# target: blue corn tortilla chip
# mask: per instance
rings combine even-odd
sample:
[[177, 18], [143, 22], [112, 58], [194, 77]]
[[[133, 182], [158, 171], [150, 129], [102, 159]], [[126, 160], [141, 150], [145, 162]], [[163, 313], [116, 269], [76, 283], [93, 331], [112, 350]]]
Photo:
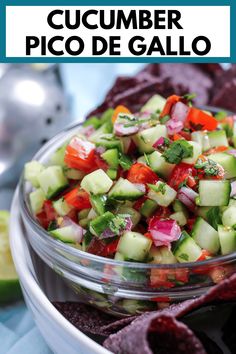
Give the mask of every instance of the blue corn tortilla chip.
[[177, 354], [207, 354], [199, 339], [195, 335], [186, 325], [178, 321], [173, 316], [156, 312], [145, 318], [141, 321], [135, 321], [118, 333], [110, 336], [104, 343], [104, 347], [116, 354], [123, 354], [121, 353], [130, 354], [150, 354], [154, 353]]

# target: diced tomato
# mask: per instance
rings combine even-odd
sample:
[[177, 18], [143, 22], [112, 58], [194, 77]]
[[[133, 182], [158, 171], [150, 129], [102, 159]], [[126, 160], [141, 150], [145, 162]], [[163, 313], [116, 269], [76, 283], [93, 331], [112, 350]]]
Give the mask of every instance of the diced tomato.
[[174, 141], [181, 140], [183, 138], [179, 133], [178, 135], [177, 133], [173, 135], [173, 139]]
[[74, 208], [75, 209], [69, 210], [71, 211], [67, 214], [67, 218], [68, 217], [73, 221], [77, 223], [78, 221], [78, 210]]
[[112, 121], [114, 124], [119, 114], [122, 113], [131, 114], [131, 111], [130, 113], [129, 109], [122, 105], [118, 105], [115, 109], [112, 117]]
[[65, 160], [65, 163], [68, 167], [78, 169], [82, 171], [87, 172], [91, 171], [94, 167], [95, 163], [95, 145], [92, 143], [83, 140], [78, 137], [74, 137], [66, 148], [64, 162]]
[[89, 194], [85, 191], [76, 187], [66, 194], [64, 196], [65, 201], [70, 205], [77, 209], [78, 210], [86, 209], [91, 207], [91, 204], [89, 198]]
[[171, 174], [169, 178], [168, 183], [170, 186], [176, 190], [178, 190], [180, 184], [186, 180], [186, 181], [190, 188], [196, 185], [196, 182], [194, 178], [197, 174], [197, 172], [195, 168], [191, 165], [183, 163], [179, 163], [181, 164], [176, 165]]
[[87, 252], [91, 253], [96, 255], [103, 256], [104, 250], [106, 246], [103, 242], [96, 237], [93, 237], [93, 238], [90, 243], [88, 247]]
[[133, 208], [138, 211], [139, 211], [143, 204], [148, 198], [145, 196], [144, 196], [140, 198], [134, 203]]
[[189, 112], [186, 121], [186, 126], [189, 128], [194, 131], [201, 130], [206, 130], [211, 131], [216, 129], [218, 124], [217, 120], [212, 116], [209, 115], [201, 110], [192, 107]]
[[48, 229], [48, 227], [50, 223], [50, 221], [48, 219], [45, 211], [43, 211], [39, 213], [36, 216], [36, 218], [41, 226], [45, 229]]
[[175, 277], [176, 281], [184, 283], [187, 283], [189, 280], [189, 270], [185, 268], [179, 268], [181, 269], [176, 269], [175, 272]]
[[197, 260], [198, 261], [203, 261], [207, 259], [207, 258], [212, 256], [212, 254], [208, 251], [204, 249], [203, 248], [201, 255]]
[[191, 231], [196, 220], [196, 217], [192, 217], [194, 218], [188, 218], [187, 221], [187, 227], [189, 231]]
[[162, 296], [158, 297], [152, 298], [149, 300], [156, 302], [160, 302], [169, 303], [170, 301], [170, 297], [166, 296], [164, 296], [160, 297]]
[[45, 211], [46, 215], [48, 221], [50, 222], [56, 219], [57, 215], [57, 214], [53, 206], [52, 201], [48, 200], [47, 200], [44, 202], [43, 209]]
[[188, 141], [191, 141], [191, 133], [187, 131], [182, 130], [182, 132], [181, 130], [178, 134], [183, 138]]
[[134, 142], [135, 141], [131, 140], [127, 153], [128, 156], [132, 155], [133, 153], [137, 151], [137, 147]]
[[107, 171], [109, 167], [108, 166], [108, 165], [104, 160], [99, 157], [101, 156], [95, 155], [95, 162], [94, 169], [98, 169], [97, 168], [101, 169], [105, 171]]
[[161, 287], [166, 288], [171, 288], [175, 286], [174, 282], [168, 280], [168, 276], [169, 270], [165, 270], [163, 269], [161, 270], [154, 268], [151, 269], [150, 282], [150, 286], [153, 287], [157, 288]]
[[182, 100], [182, 97], [175, 95], [171, 95], [173, 96], [169, 96], [166, 101], [165, 105], [160, 115], [161, 118], [167, 115], [169, 115], [173, 106], [173, 105]]
[[115, 274], [113, 266], [109, 264], [105, 264], [103, 271], [103, 274], [102, 281], [109, 283], [111, 281], [111, 277]]
[[146, 237], [152, 240], [153, 239], [150, 232], [147, 232], [143, 235]]
[[228, 148], [227, 146], [218, 146], [216, 147], [211, 149], [206, 152], [205, 151], [205, 155], [208, 155], [216, 153], [223, 152], [229, 149]]
[[158, 180], [159, 179], [155, 172], [154, 172], [147, 166], [141, 163], [137, 163], [133, 165], [132, 165], [128, 173], [127, 179], [131, 182], [134, 183], [138, 183], [145, 184], [149, 183], [151, 184], [155, 184]]
[[104, 250], [103, 254], [104, 252], [104, 256], [108, 256], [112, 255], [116, 252], [119, 241], [119, 239], [117, 239], [113, 241], [105, 246]]

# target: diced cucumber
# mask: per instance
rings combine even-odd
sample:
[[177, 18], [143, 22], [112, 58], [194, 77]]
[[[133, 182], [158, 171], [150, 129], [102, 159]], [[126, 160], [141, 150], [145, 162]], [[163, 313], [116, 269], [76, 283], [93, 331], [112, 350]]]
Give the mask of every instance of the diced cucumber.
[[199, 156], [200, 154], [201, 156], [202, 150], [201, 145], [200, 145], [196, 142], [192, 141], [188, 141], [188, 142], [193, 148], [193, 153], [192, 157], [190, 157], [182, 159], [182, 162], [185, 163], [190, 164], [194, 164], [197, 160]]
[[157, 126], [146, 129], [136, 134], [133, 138], [134, 141], [138, 148], [141, 153], [145, 152], [146, 153], [150, 153], [154, 151], [153, 144], [161, 137], [167, 137], [167, 130], [165, 126], [163, 125], [157, 125]]
[[141, 214], [145, 217], [147, 218], [151, 216], [154, 213], [158, 206], [156, 202], [154, 200], [148, 199], [143, 203], [143, 204], [140, 209]]
[[122, 214], [126, 214], [130, 215], [133, 226], [134, 228], [139, 222], [141, 217], [140, 213], [131, 207], [126, 206], [122, 205], [118, 207], [117, 212], [117, 213]]
[[125, 260], [140, 261], [140, 262], [145, 260], [148, 255], [150, 249], [152, 244], [152, 241], [148, 238], [141, 234], [137, 232], [127, 231], [121, 237], [118, 244], [117, 251], [123, 255], [125, 259]]
[[88, 231], [86, 231], [86, 233], [84, 235], [82, 243], [82, 249], [83, 251], [87, 251], [88, 247], [90, 244], [93, 238], [93, 235]]
[[60, 166], [49, 166], [41, 172], [39, 173], [38, 178], [39, 184], [41, 188], [45, 194], [47, 199], [49, 199], [53, 197], [68, 186], [68, 181], [66, 177], [64, 176], [62, 167]]
[[93, 208], [98, 215], [101, 215], [105, 213], [106, 209], [106, 203], [107, 197], [104, 195], [91, 195], [90, 197], [90, 201], [92, 205]]
[[201, 249], [196, 243], [193, 238], [188, 235], [187, 232], [183, 231], [180, 238], [179, 239], [176, 243], [174, 247], [173, 252], [174, 255], [180, 263], [189, 262], [194, 262], [198, 260], [201, 255], [202, 251]]
[[65, 165], [64, 161], [66, 146], [67, 148], [67, 143], [65, 143], [54, 152], [50, 158], [50, 164], [53, 165], [58, 165], [64, 167]]
[[185, 213], [186, 215], [187, 213], [187, 209], [183, 203], [177, 199], [175, 199], [173, 203], [173, 209], [175, 212], [179, 212], [181, 211]]
[[85, 175], [86, 174], [82, 171], [76, 169], [70, 168], [64, 168], [64, 172], [65, 176], [69, 179], [76, 180], [81, 180]]
[[41, 212], [45, 199], [45, 195], [41, 188], [39, 188], [29, 194], [30, 205], [33, 213], [36, 215], [37, 214], [40, 212]]
[[199, 198], [198, 202], [197, 202], [199, 206], [221, 206], [228, 205], [230, 196], [231, 188], [230, 182], [226, 180], [217, 180], [219, 181], [211, 180], [200, 180], [199, 185]]
[[140, 156], [137, 160], [138, 163], [143, 163], [141, 164], [147, 165], [147, 161], [145, 156]]
[[57, 239], [58, 239], [65, 243], [76, 243], [76, 238], [75, 231], [73, 227], [74, 226], [67, 226], [60, 228], [50, 231], [50, 234]]
[[109, 134], [110, 132], [110, 130], [107, 124], [105, 123], [92, 134], [90, 136], [88, 139], [90, 141], [94, 143], [98, 140], [99, 140], [101, 136], [105, 134]]
[[110, 223], [115, 217], [111, 212], [107, 212], [97, 217], [90, 222], [90, 227], [89, 229], [92, 234], [99, 237], [102, 233], [104, 231], [108, 228]]
[[108, 176], [102, 169], [99, 169], [85, 176], [81, 182], [81, 187], [88, 193], [97, 195], [98, 194], [104, 194], [108, 192], [113, 184], [113, 182]]
[[132, 138], [129, 136], [124, 137], [126, 136], [122, 137], [120, 137], [120, 139], [122, 143], [122, 152], [126, 154], [127, 154], [129, 149], [132, 142]]
[[91, 139], [90, 137], [90, 141], [92, 141], [97, 146], [101, 146], [107, 149], [110, 149], [115, 148], [121, 150], [122, 150], [122, 141], [116, 137], [112, 134], [104, 134], [102, 135], [101, 135], [95, 139]]
[[31, 161], [25, 164], [24, 173], [24, 178], [32, 184], [32, 186], [36, 188], [39, 187], [38, 177], [39, 173], [43, 171], [45, 168], [42, 164], [37, 161]]
[[115, 180], [117, 177], [117, 170], [115, 169], [111, 169], [111, 168], [106, 171], [106, 172], [109, 178], [112, 178], [110, 179]]
[[98, 129], [101, 125], [101, 120], [95, 116], [92, 116], [86, 120], [83, 124], [83, 127], [92, 126], [96, 129]]
[[88, 215], [87, 216], [88, 221], [89, 220], [93, 220], [94, 219], [98, 216], [94, 209], [92, 207], [89, 211]]
[[208, 132], [208, 135], [210, 144], [210, 148], [213, 148], [219, 146], [228, 146], [228, 142], [225, 130], [220, 130], [216, 131]]
[[195, 242], [202, 248], [208, 251], [213, 254], [216, 254], [219, 250], [220, 246], [219, 241], [219, 236], [217, 231], [208, 223], [202, 218], [198, 217], [196, 220], [192, 230], [192, 236]]
[[220, 244], [221, 250], [221, 254], [224, 255], [232, 253], [236, 251], [236, 231], [233, 229], [229, 227], [221, 226], [223, 225], [218, 225], [218, 231]]
[[202, 150], [202, 151], [206, 151], [210, 149], [210, 145], [209, 138], [206, 132], [201, 131], [197, 131], [192, 133], [191, 134], [191, 140], [196, 142], [201, 146]]
[[223, 167], [225, 172], [225, 177], [226, 179], [230, 179], [236, 177], [236, 158], [232, 155], [225, 153], [216, 153], [208, 156], [208, 158], [214, 161]]
[[177, 221], [177, 223], [181, 226], [183, 226], [187, 224], [187, 218], [184, 212], [180, 211], [178, 212], [176, 212], [170, 215], [170, 218]]
[[122, 168], [124, 171], [125, 169], [125, 171], [130, 169], [133, 163], [132, 159], [130, 158], [126, 155], [122, 153], [121, 152], [119, 160], [119, 164]]
[[149, 155], [148, 158], [150, 165], [151, 169], [155, 172], [161, 177], [166, 178], [168, 178], [175, 166], [174, 164], [170, 164], [167, 162], [165, 160], [161, 153], [157, 151], [155, 151]]
[[78, 216], [79, 221], [81, 219], [83, 219], [87, 217], [90, 211], [90, 208], [86, 208], [88, 209], [84, 209], [80, 211], [79, 210]]
[[222, 217], [222, 222], [224, 226], [234, 227], [236, 224], [236, 206], [230, 206], [223, 212]]
[[110, 168], [115, 169], [117, 169], [119, 164], [119, 153], [117, 149], [110, 149], [106, 151], [100, 156], [107, 162]]
[[148, 198], [149, 198], [155, 201], [158, 205], [166, 207], [170, 205], [174, 200], [176, 198], [177, 192], [167, 184], [163, 182], [159, 181], [155, 184], [157, 185], [150, 184], [148, 185], [150, 189], [148, 193]]
[[143, 195], [144, 195], [144, 193], [140, 191], [137, 187], [126, 179], [120, 178], [115, 184], [112, 188], [109, 193], [109, 197], [118, 200], [133, 200], [137, 199]]
[[114, 113], [114, 109], [112, 108], [108, 108], [107, 110], [103, 112], [100, 118], [102, 123], [110, 123], [111, 120]]
[[160, 264], [173, 264], [177, 263], [177, 259], [169, 248], [165, 246], [159, 247], [152, 246], [149, 253], [149, 263]]
[[161, 112], [163, 109], [165, 105], [166, 101], [166, 99], [160, 95], [156, 94], [149, 99], [141, 109], [141, 112], [148, 112], [152, 113]]
[[68, 214], [72, 209], [72, 207], [66, 202], [64, 198], [62, 198], [58, 199], [59, 200], [53, 202], [53, 206], [59, 216], [64, 216]]

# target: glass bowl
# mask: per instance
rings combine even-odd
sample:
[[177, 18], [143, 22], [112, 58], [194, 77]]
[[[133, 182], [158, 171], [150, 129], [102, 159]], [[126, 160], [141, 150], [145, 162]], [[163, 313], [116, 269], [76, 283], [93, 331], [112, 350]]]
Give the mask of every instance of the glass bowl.
[[[22, 175], [19, 187], [19, 194], [21, 213], [26, 230], [27, 236], [34, 250], [54, 271], [61, 275], [78, 295], [78, 300], [100, 308], [104, 311], [119, 316], [127, 316], [163, 307], [173, 302], [177, 302], [202, 295], [211, 287], [222, 279], [231, 275], [236, 270], [236, 253], [224, 256], [215, 257], [209, 260], [193, 263], [182, 263], [165, 265], [118, 261], [90, 254], [55, 239], [42, 228], [32, 216], [29, 205], [28, 196], [31, 189], [29, 183], [24, 181]], [[81, 125], [77, 124], [60, 133], [41, 148], [34, 158], [45, 164], [54, 151], [72, 136], [79, 131]]]

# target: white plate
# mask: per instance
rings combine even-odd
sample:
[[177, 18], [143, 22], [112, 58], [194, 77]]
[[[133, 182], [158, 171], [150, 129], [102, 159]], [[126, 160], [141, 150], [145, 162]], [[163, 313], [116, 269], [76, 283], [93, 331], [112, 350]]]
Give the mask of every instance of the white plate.
[[[12, 253], [15, 264], [20, 280], [25, 300], [28, 307], [32, 313], [36, 323], [45, 340], [54, 353], [61, 354], [112, 354], [87, 336], [78, 330], [57, 311], [55, 307], [51, 304], [50, 300], [58, 300], [65, 301], [72, 300], [73, 296], [59, 277], [55, 273], [51, 271], [36, 257], [31, 258], [31, 253], [26, 239], [21, 221], [18, 199], [18, 191], [16, 191], [12, 204], [11, 210], [10, 231], [10, 241]], [[40, 280], [37, 275], [40, 274]]]

